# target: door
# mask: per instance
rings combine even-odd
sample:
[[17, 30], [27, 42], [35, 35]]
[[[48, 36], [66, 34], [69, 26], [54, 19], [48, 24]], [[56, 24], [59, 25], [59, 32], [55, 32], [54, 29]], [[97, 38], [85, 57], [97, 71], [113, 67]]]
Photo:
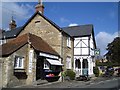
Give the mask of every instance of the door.
[[43, 57], [39, 57], [38, 59], [37, 57], [36, 70], [36, 80], [40, 79], [44, 79], [44, 58]]

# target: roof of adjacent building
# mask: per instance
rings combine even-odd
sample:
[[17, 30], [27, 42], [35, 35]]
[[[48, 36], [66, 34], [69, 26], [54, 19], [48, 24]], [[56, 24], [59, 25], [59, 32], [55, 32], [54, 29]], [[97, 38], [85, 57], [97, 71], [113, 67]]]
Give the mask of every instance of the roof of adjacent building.
[[21, 31], [23, 27], [21, 26], [22, 27], [18, 27], [9, 31], [6, 31], [1, 34], [3, 35], [0, 35], [0, 38], [2, 39], [6, 38], [5, 39], [13, 38], [17, 36], [17, 34], [18, 36]]
[[93, 35], [93, 39], [95, 48], [97, 48], [96, 45], [94, 34], [94, 29], [92, 24], [88, 24], [84, 25], [73, 26], [67, 27], [63, 27], [62, 30], [67, 33], [73, 37], [84, 37]]
[[0, 49], [0, 52], [2, 52], [2, 55], [0, 56], [9, 56], [10, 55], [21, 48], [22, 47], [27, 44], [29, 44], [36, 50], [41, 52], [50, 54], [59, 56], [59, 54], [50, 46], [43, 40], [41, 40], [43, 39], [33, 34], [28, 33], [26, 34], [25, 34], [16, 38], [13, 40], [9, 41], [9, 42], [2, 45], [0, 47], [2, 47], [2, 49]]
[[80, 25], [76, 26], [64, 27], [62, 29], [63, 31], [74, 37], [75, 37], [79, 36], [78, 37], [82, 36], [80, 37], [86, 36], [90, 36], [92, 34], [93, 30], [93, 25], [92, 24], [89, 24], [85, 25]]

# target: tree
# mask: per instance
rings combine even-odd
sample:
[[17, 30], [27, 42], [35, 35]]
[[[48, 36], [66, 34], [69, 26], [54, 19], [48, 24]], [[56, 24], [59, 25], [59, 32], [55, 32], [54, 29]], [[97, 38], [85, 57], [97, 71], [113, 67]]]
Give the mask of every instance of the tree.
[[116, 63], [120, 63], [120, 37], [116, 37], [112, 42], [107, 45], [107, 49], [105, 49], [109, 51], [105, 54], [106, 58], [110, 61], [108, 62]]

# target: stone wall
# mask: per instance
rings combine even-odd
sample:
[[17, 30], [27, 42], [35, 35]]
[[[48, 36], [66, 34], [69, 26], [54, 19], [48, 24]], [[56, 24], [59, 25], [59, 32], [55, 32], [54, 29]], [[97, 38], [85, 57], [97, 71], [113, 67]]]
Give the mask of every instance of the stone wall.
[[2, 82], [3, 84], [2, 79], [2, 72], [3, 66], [2, 68], [3, 64], [3, 61], [0, 57], [0, 88], [2, 88]]
[[39, 15], [36, 15], [31, 21], [20, 34], [19, 36], [24, 34], [27, 33], [31, 33], [36, 35], [40, 37], [45, 41], [61, 55], [61, 51], [60, 53], [61, 47], [61, 35], [60, 31], [56, 30], [58, 29], [53, 26], [47, 21]]
[[71, 60], [72, 70], [73, 68], [73, 64], [74, 60], [72, 59], [74, 59], [73, 54], [73, 39], [71, 37], [71, 47], [68, 47], [67, 44], [67, 37], [69, 36], [65, 35], [64, 34], [63, 41], [63, 60], [64, 66], [64, 70], [66, 70], [66, 61], [67, 57], [71, 57], [72, 62]]
[[26, 63], [27, 59], [27, 45], [26, 45], [20, 49], [8, 57], [2, 58], [2, 59], [4, 62], [2, 66], [4, 67], [2, 67], [3, 75], [2, 74], [3, 79], [2, 82], [3, 80], [3, 87], [11, 87], [15, 86], [24, 85], [26, 84], [26, 79], [17, 79], [19, 78], [15, 76], [14, 73], [14, 65], [15, 55], [21, 56], [25, 58], [24, 63], [26, 75], [27, 73], [27, 61]]
[[70, 56], [72, 60], [73, 63], [73, 40], [71, 37], [71, 46], [72, 44], [71, 48], [68, 48], [67, 45], [67, 39], [68, 35], [67, 34], [63, 34], [56, 28], [47, 21], [42, 17], [40, 15], [36, 15], [31, 21], [20, 34], [19, 36], [24, 34], [27, 33], [31, 33], [36, 35], [40, 37], [45, 41], [57, 52], [58, 52], [58, 53], [63, 59], [63, 61], [62, 61], [64, 64], [64, 66], [66, 61], [67, 56]]

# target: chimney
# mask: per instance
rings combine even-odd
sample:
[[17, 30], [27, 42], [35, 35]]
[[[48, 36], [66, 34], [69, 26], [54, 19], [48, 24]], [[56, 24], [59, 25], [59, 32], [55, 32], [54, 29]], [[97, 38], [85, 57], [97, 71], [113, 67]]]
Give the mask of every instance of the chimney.
[[42, 0], [38, 0], [38, 3], [35, 7], [37, 13], [39, 11], [42, 15], [44, 12], [44, 7], [42, 3]]
[[16, 22], [17, 21], [13, 20], [13, 16], [12, 15], [12, 19], [9, 25], [10, 30], [14, 29], [15, 27], [16, 29], [17, 24], [16, 26]]

